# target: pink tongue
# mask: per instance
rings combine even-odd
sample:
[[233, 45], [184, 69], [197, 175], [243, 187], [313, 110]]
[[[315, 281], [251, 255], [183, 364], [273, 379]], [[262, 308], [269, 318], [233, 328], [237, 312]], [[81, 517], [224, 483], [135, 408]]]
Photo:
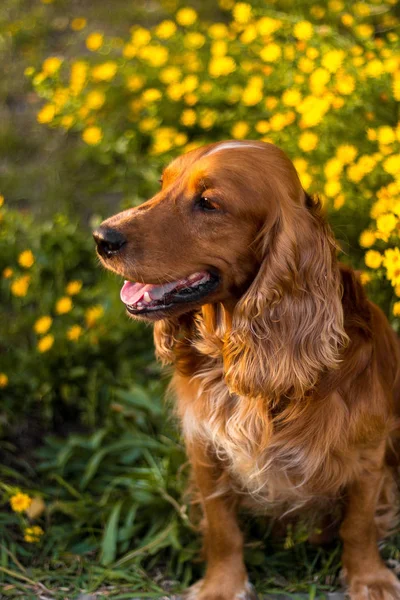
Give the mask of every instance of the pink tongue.
[[173, 282], [162, 285], [135, 283], [127, 281], [124, 284], [121, 290], [120, 297], [123, 302], [128, 305], [133, 305], [140, 301], [146, 292], [147, 292], [152, 300], [156, 300], [161, 298], [166, 294], [177, 286], [179, 282]]

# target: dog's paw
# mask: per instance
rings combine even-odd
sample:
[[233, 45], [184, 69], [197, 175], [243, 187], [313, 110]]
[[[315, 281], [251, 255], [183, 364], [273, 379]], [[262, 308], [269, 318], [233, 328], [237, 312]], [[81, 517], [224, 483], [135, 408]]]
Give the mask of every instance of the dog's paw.
[[224, 585], [222, 581], [216, 583], [212, 581], [200, 580], [186, 591], [179, 600], [258, 600], [258, 597], [252, 585], [248, 581], [239, 591], [232, 591], [230, 586]]
[[382, 568], [378, 573], [365, 574], [353, 577], [350, 581], [347, 594], [350, 600], [400, 600], [400, 582], [392, 571], [386, 568]]

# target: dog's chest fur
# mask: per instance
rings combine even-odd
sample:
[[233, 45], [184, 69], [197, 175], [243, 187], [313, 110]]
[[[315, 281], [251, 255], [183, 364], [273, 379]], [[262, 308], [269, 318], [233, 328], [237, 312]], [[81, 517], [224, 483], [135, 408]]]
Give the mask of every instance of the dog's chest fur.
[[[343, 404], [341, 398], [334, 394], [324, 401], [324, 406], [311, 405], [306, 399], [303, 405], [285, 405], [281, 412], [277, 406], [272, 410], [266, 399], [254, 399], [231, 395], [224, 381], [222, 364], [216, 360], [210, 360], [209, 366], [191, 378], [176, 376], [174, 382], [178, 397], [178, 408], [185, 437], [189, 442], [194, 439], [200, 440], [219, 460], [224, 472], [229, 475], [229, 481], [243, 497], [246, 503], [265, 511], [293, 510], [311, 503], [322, 503], [337, 496], [350, 477], [357, 461], [355, 454], [338, 450], [348, 446], [342, 441], [348, 429], [345, 409], [342, 413], [336, 409]], [[329, 417], [332, 413], [336, 415], [335, 422], [330, 422]], [[225, 491], [221, 485], [221, 492]]]

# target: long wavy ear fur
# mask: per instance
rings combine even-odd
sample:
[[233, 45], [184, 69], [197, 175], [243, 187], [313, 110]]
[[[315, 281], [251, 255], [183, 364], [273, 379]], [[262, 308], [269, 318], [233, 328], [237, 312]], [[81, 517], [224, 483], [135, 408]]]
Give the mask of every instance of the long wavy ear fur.
[[261, 233], [260, 241], [261, 266], [255, 279], [234, 309], [231, 329], [226, 336], [223, 351], [226, 381], [231, 392], [252, 397], [264, 396], [273, 399], [283, 395], [293, 398], [300, 398], [316, 384], [322, 371], [337, 368], [340, 361], [340, 351], [347, 343], [348, 339], [343, 327], [340, 274], [336, 262], [336, 244], [332, 233], [321, 215], [319, 203], [305, 194], [301, 203], [282, 202], [280, 213], [273, 226]]
[[154, 326], [154, 340], [156, 353], [156, 357], [165, 365], [174, 363], [174, 347], [178, 339], [179, 329], [179, 319], [167, 318], [156, 322]]

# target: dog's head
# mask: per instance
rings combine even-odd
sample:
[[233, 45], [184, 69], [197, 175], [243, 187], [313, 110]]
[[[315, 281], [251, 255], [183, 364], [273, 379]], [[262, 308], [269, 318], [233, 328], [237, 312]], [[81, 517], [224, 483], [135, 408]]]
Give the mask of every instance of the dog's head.
[[123, 276], [126, 281], [121, 292], [121, 298], [130, 314], [140, 319], [155, 320], [190, 311], [205, 303], [237, 301], [254, 278], [261, 262], [260, 233], [265, 231], [268, 223], [272, 229], [282, 209], [282, 203], [289, 202], [299, 206], [306, 201], [293, 165], [276, 146], [257, 142], [227, 142], [204, 147], [189, 153], [173, 161], [162, 174], [160, 192], [139, 207], [126, 210], [108, 219], [94, 232], [98, 253], [104, 266]]
[[239, 374], [245, 366], [259, 372], [251, 381], [265, 380], [267, 367], [260, 362], [269, 360], [273, 351], [277, 371], [274, 376], [276, 387], [284, 372], [293, 371], [300, 350], [310, 363], [285, 380], [300, 380], [302, 389], [308, 385], [320, 365], [331, 366], [337, 363], [337, 350], [344, 336], [334, 240], [319, 212], [319, 206], [303, 190], [293, 164], [275, 145], [252, 141], [229, 141], [216, 143], [193, 151], [173, 161], [163, 172], [160, 192], [139, 207], [126, 210], [106, 220], [94, 233], [99, 256], [105, 267], [123, 276], [126, 281], [121, 291], [121, 297], [130, 315], [143, 320], [163, 321], [166, 326], [185, 313], [192, 313], [204, 305], [223, 305], [232, 318], [224, 344], [227, 376], [232, 380], [232, 388], [245, 391], [247, 376]]

